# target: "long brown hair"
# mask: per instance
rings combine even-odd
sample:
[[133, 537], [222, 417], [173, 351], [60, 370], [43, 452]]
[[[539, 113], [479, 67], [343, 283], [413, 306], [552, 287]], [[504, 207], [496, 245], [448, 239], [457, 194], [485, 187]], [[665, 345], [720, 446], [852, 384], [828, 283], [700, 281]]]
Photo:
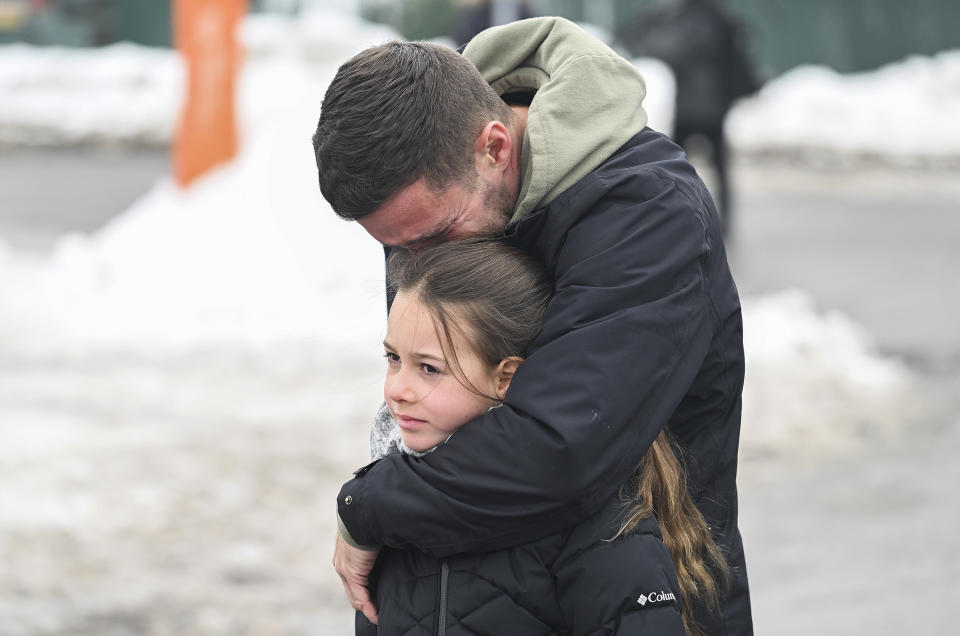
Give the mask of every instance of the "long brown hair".
[[[540, 330], [545, 312], [553, 293], [553, 283], [542, 263], [531, 255], [502, 241], [487, 239], [470, 239], [450, 242], [414, 252], [395, 250], [387, 264], [388, 284], [396, 291], [412, 291], [432, 313], [446, 356], [459, 369], [451, 334], [457, 329], [486, 364], [494, 367], [504, 358], [515, 356], [524, 357]], [[710, 533], [708, 525], [689, 495], [685, 471], [668, 432], [663, 430], [642, 459], [633, 476], [620, 490], [626, 505], [626, 520], [612, 540], [629, 532], [643, 519], [655, 515], [675, 567], [682, 597], [682, 612], [685, 629], [692, 636], [698, 633], [693, 610], [694, 602], [701, 602], [714, 611], [719, 610], [720, 598], [729, 580], [729, 568], [723, 555]]]
[[725, 557], [713, 538], [705, 519], [692, 500], [687, 487], [686, 471], [678, 458], [680, 451], [667, 430], [662, 430], [642, 459], [630, 481], [621, 488], [621, 495], [628, 503], [627, 519], [614, 538], [630, 532], [641, 520], [656, 515], [664, 544], [669, 550], [676, 572], [683, 600], [682, 616], [687, 635], [694, 636], [700, 633], [693, 612], [694, 601], [703, 603], [713, 612], [719, 612], [721, 594], [729, 587], [730, 571]]

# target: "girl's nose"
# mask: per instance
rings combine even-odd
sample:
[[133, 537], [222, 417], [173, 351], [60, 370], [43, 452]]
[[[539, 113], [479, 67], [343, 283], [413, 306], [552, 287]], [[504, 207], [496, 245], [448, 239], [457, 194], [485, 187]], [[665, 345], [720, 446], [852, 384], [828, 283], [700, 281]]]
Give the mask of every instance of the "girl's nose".
[[392, 401], [396, 403], [407, 403], [415, 401], [415, 393], [406, 373], [402, 370], [387, 377], [385, 384], [385, 396], [388, 401]]

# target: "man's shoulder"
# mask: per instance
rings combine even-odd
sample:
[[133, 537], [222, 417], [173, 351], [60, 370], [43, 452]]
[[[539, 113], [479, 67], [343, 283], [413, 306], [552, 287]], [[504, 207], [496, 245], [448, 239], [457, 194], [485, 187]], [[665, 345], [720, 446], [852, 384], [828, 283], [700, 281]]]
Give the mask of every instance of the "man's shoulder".
[[645, 128], [626, 143], [598, 167], [567, 189], [547, 206], [521, 221], [520, 232], [536, 236], [541, 245], [546, 241], [558, 247], [572, 228], [585, 219], [605, 215], [664, 213], [682, 216], [685, 211], [691, 218], [709, 213], [709, 196], [704, 185], [681, 148], [666, 136], [649, 128]]
[[661, 532], [657, 519], [652, 515], [638, 519], [634, 519], [630, 530], [623, 531], [625, 524], [632, 516], [637, 501], [616, 495], [609, 500], [599, 511], [564, 533], [563, 547], [556, 564], [557, 568], [564, 566], [567, 562], [589, 558], [591, 553], [599, 548], [607, 555], [601, 558], [613, 557], [622, 550], [658, 553], [663, 549]]
[[574, 197], [583, 190], [598, 189], [602, 191], [609, 189], [625, 180], [641, 185], [648, 182], [655, 185], [667, 183], [682, 184], [699, 179], [694, 168], [689, 162], [682, 148], [665, 135], [648, 127], [634, 136], [592, 172], [579, 182], [573, 185], [561, 196]]

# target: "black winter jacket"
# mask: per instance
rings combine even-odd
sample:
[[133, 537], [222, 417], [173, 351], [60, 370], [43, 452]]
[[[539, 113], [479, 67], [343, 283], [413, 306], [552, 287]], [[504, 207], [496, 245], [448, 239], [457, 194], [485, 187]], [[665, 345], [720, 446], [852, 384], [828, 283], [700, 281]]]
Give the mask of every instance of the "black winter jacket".
[[626, 507], [615, 498], [597, 515], [574, 528], [519, 547], [492, 552], [455, 555], [441, 559], [416, 551], [386, 549], [379, 557], [371, 588], [380, 617], [376, 628], [358, 611], [356, 623], [358, 636], [381, 634], [393, 636], [466, 636], [629, 635], [684, 636], [678, 588], [674, 568], [654, 518], [645, 519], [629, 534], [610, 541], [621, 525]]
[[690, 491], [734, 569], [734, 582], [720, 616], [698, 615], [706, 634], [752, 634], [747, 578], [737, 520], [736, 474], [743, 375], [742, 326], [738, 294], [729, 271], [717, 214], [701, 180], [676, 145], [659, 133], [645, 128], [600, 166], [541, 209], [509, 225], [506, 234], [536, 253], [553, 271], [557, 287], [541, 333], [512, 382], [503, 404], [464, 426], [447, 443], [418, 462], [398, 455], [385, 458], [342, 487], [337, 510], [352, 538], [362, 544], [414, 549], [439, 557], [468, 552], [486, 552], [531, 542], [591, 518], [626, 480], [661, 429], [667, 425], [685, 451]]

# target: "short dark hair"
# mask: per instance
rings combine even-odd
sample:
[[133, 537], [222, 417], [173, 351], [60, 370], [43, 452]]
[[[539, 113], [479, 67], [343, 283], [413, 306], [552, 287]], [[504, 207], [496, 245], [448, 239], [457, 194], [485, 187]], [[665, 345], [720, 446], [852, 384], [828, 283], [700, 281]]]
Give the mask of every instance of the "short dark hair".
[[322, 193], [339, 216], [354, 221], [372, 212], [405, 187], [422, 178], [438, 192], [455, 182], [472, 185], [475, 173], [473, 145], [485, 125], [494, 119], [509, 125], [513, 118], [511, 110], [484, 80], [474, 65], [454, 50], [432, 43], [394, 41], [365, 50], [343, 64], [327, 89], [313, 141]]

